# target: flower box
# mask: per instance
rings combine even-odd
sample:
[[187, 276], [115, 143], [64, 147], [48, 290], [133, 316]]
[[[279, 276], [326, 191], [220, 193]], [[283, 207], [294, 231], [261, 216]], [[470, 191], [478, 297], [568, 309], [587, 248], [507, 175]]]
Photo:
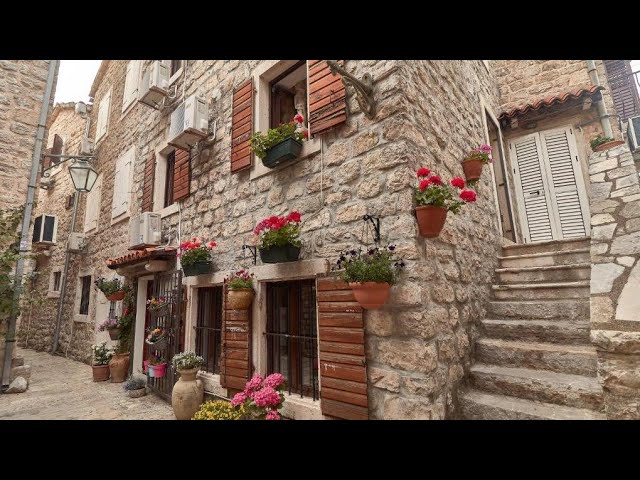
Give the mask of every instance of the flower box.
[[288, 138], [268, 150], [267, 151], [267, 155], [262, 160], [264, 165], [269, 168], [274, 168], [284, 162], [298, 158], [302, 149], [302, 143], [292, 138]]
[[203, 275], [212, 273], [213, 267], [213, 262], [197, 262], [190, 265], [185, 266], [183, 264], [182, 269], [185, 276], [192, 276]]
[[263, 263], [281, 263], [297, 261], [299, 258], [301, 248], [288, 244], [290, 245], [278, 246], [273, 246], [267, 249], [259, 248], [260, 257]]
[[113, 328], [108, 330], [109, 335], [111, 340], [114, 341], [118, 340], [120, 335], [121, 329], [122, 328], [116, 327], [118, 328]]
[[596, 147], [595, 147], [594, 151], [596, 152], [600, 152], [616, 147], [625, 143], [624, 141], [620, 140], [613, 140], [603, 143], [602, 143]]

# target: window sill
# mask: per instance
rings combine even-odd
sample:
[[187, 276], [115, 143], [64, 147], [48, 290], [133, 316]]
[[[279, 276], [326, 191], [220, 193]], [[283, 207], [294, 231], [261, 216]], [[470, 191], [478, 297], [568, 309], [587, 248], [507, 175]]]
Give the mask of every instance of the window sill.
[[280, 413], [285, 417], [296, 420], [322, 420], [326, 417], [322, 416], [320, 405], [320, 400], [314, 400], [308, 397], [301, 397], [296, 394], [289, 394], [285, 392], [284, 395], [285, 399]]
[[130, 216], [129, 212], [124, 212], [126, 213], [121, 214], [117, 217], [111, 219], [110, 225], [112, 226], [123, 221], [124, 220], [128, 219]]
[[180, 77], [182, 74], [184, 67], [181, 67], [170, 77], [169, 82], [169, 86], [173, 85]]
[[48, 291], [47, 294], [47, 298], [59, 298], [60, 296], [60, 291]]
[[220, 385], [220, 375], [207, 372], [203, 371], [198, 371], [197, 378], [201, 379], [203, 383], [204, 389], [207, 393], [215, 395], [221, 397], [228, 398], [228, 390]]
[[300, 155], [296, 160], [290, 161], [282, 165], [272, 169], [264, 166], [261, 159], [255, 157], [255, 163], [251, 170], [250, 180], [253, 180], [277, 171], [287, 168], [308, 157], [321, 151], [321, 138], [314, 138], [303, 142], [303, 147]]
[[108, 132], [101, 137], [94, 140], [94, 151], [97, 151], [98, 148], [101, 144], [107, 137], [108, 136]]
[[160, 214], [162, 219], [170, 216], [173, 215], [179, 211], [179, 206], [177, 202], [176, 202], [160, 210], [154, 212]]
[[89, 323], [89, 315], [87, 314], [75, 314], [74, 317], [73, 321], [75, 322], [82, 323]]
[[119, 122], [123, 120], [133, 109], [133, 108], [138, 102], [137, 91], [136, 94], [133, 100], [122, 110], [122, 114], [118, 120]]

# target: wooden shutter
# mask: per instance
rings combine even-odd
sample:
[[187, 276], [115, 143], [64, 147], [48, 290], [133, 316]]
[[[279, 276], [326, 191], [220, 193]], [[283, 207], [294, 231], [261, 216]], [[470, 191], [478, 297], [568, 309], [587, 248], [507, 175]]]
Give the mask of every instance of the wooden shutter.
[[346, 91], [341, 75], [332, 75], [325, 61], [315, 60], [307, 60], [308, 80], [309, 123], [311, 135], [321, 134], [346, 122], [347, 116]]
[[52, 148], [46, 148], [44, 151], [45, 155], [42, 158], [42, 166], [43, 170], [48, 168], [51, 167], [52, 157], [51, 157], [47, 155], [52, 153]]
[[98, 224], [100, 207], [101, 193], [102, 176], [99, 176], [92, 189], [87, 196], [85, 212], [84, 229], [84, 233], [98, 228]]
[[114, 177], [114, 190], [112, 202], [112, 219], [117, 217], [128, 211], [131, 193], [131, 170], [135, 153], [135, 149], [132, 148], [116, 162], [116, 169]]
[[98, 116], [96, 128], [96, 141], [103, 137], [107, 132], [109, 111], [110, 103], [111, 92], [110, 90], [100, 102], [99, 107]]
[[[56, 134], [54, 135], [53, 146], [50, 153], [53, 155], [62, 155], [64, 145], [64, 141], [62, 137]], [[52, 163], [59, 163], [61, 159], [59, 158], [54, 158]]]
[[524, 217], [525, 233], [529, 242], [553, 240], [555, 236], [555, 228], [552, 221], [551, 199], [550, 198], [542, 152], [540, 144], [539, 135], [535, 133], [512, 141], [510, 145], [511, 154], [515, 156], [515, 161], [520, 187], [519, 195], [521, 200], [520, 204], [525, 210], [520, 214]]
[[233, 173], [247, 169], [251, 167], [253, 154], [250, 148], [250, 140], [253, 130], [253, 80], [249, 79], [234, 90], [233, 95], [232, 118], [231, 149], [231, 172]]
[[617, 113], [623, 121], [632, 116], [640, 114], [640, 101], [629, 60], [604, 60], [604, 63], [613, 101]]
[[175, 152], [174, 174], [173, 181], [174, 182], [173, 189], [173, 201], [175, 202], [188, 197], [190, 193], [190, 178], [191, 174], [190, 169], [190, 152], [182, 150], [176, 149]]
[[140, 62], [137, 60], [130, 60], [127, 65], [124, 90], [123, 95], [123, 101], [122, 112], [137, 98], [138, 85]]
[[317, 294], [319, 330], [321, 410], [324, 415], [344, 419], [368, 419], [368, 404], [366, 362], [364, 346], [364, 328], [362, 307], [356, 302], [349, 285], [333, 276], [317, 279]]
[[153, 197], [155, 176], [156, 156], [154, 151], [148, 157], [145, 163], [143, 193], [141, 211], [144, 212], [153, 211]]
[[228, 309], [227, 295], [228, 290], [225, 285], [224, 294], [222, 328], [222, 349], [220, 361], [220, 382], [222, 387], [238, 390], [243, 390], [246, 383], [252, 375], [251, 352], [251, 309], [245, 310], [236, 310]]

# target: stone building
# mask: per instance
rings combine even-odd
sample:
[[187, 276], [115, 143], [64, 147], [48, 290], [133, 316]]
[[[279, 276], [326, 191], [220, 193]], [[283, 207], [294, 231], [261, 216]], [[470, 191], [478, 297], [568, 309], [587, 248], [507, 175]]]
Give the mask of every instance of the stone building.
[[[613, 243], [629, 244], [635, 201], [631, 176], [610, 193], [617, 168], [628, 168], [628, 159], [619, 147], [620, 166], [603, 156], [608, 178], [590, 177], [588, 140], [604, 129], [605, 111], [616, 112], [602, 61], [596, 61], [599, 82], [588, 70], [587, 61], [344, 61], [343, 68], [357, 79], [372, 75], [375, 110], [321, 61], [103, 61], [89, 94], [94, 99], [88, 136], [95, 141], [96, 166], [101, 176], [91, 193], [86, 196], [80, 224], [85, 226], [86, 249], [73, 257], [60, 330], [60, 345], [75, 359], [88, 361], [97, 326], [119, 303], [110, 304], [86, 286], [99, 277], [122, 276], [136, 288], [135, 337], [132, 348], [132, 371], [140, 371], [149, 353], [144, 342], [146, 329], [155, 323], [146, 310], [146, 299], [172, 293], [176, 306], [162, 321], [172, 332], [171, 349], [196, 351], [208, 361], [201, 374], [207, 392], [228, 398], [252, 373], [267, 373], [285, 367], [291, 389], [283, 413], [290, 418], [435, 419], [466, 418], [618, 418], [639, 416], [632, 399], [637, 397], [637, 333], [618, 334], [622, 324], [611, 316], [604, 324], [615, 339], [597, 353], [589, 337], [610, 338], [594, 331], [589, 296], [618, 291], [624, 297], [624, 285], [596, 294], [589, 282], [593, 262], [625, 267], [615, 282], [634, 282], [635, 246], [610, 255], [624, 255], [621, 261], [601, 254], [589, 257], [595, 191], [606, 190], [586, 180], [608, 183], [607, 193], [620, 199], [602, 207], [620, 224]], [[450, 216], [441, 235], [434, 240], [419, 237], [412, 203], [417, 167], [426, 166], [447, 179], [463, 175], [460, 162], [466, 151], [489, 142], [494, 148], [494, 163], [487, 167], [476, 187], [479, 201]], [[365, 215], [379, 217], [382, 243], [393, 242], [407, 265], [383, 309], [363, 311], [330, 270], [341, 250], [374, 243]], [[261, 219], [298, 210], [302, 215], [302, 250], [300, 261], [280, 264], [253, 264], [252, 230]], [[311, 137], [296, 160], [270, 170], [248, 151], [251, 131], [263, 131], [301, 112], [310, 127]], [[216, 241], [214, 273], [181, 278], [176, 250], [180, 242], [195, 236]], [[248, 267], [256, 275], [256, 297], [249, 315], [237, 315], [224, 310], [223, 278], [239, 267]], [[208, 117], [206, 133], [186, 143], [176, 140], [176, 120], [194, 95], [205, 102]], [[162, 221], [159, 245], [141, 249], [129, 231], [142, 212], [158, 213]], [[39, 312], [31, 321], [38, 348], [48, 348], [51, 318]], [[153, 98], [144, 84], [160, 69], [169, 70], [163, 95]], [[40, 290], [60, 265], [60, 255], [43, 263]], [[173, 374], [151, 384], [160, 394], [169, 395]], [[623, 130], [612, 121], [612, 134], [619, 139]], [[624, 320], [625, 333], [634, 329], [633, 319]], [[61, 188], [55, 204], [67, 193]]]

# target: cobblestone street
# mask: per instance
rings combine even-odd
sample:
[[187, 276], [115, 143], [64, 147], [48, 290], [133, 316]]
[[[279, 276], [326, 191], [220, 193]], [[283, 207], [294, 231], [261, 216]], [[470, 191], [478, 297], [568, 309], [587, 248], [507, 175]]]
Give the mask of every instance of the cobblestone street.
[[31, 365], [32, 372], [28, 390], [20, 394], [0, 394], [0, 419], [76, 419], [91, 420], [95, 419], [114, 420], [175, 419], [171, 406], [152, 393], [140, 398], [129, 398], [120, 383], [102, 382], [93, 382], [91, 367], [85, 364], [46, 353], [31, 350], [19, 349], [18, 354], [24, 357], [25, 365]]

